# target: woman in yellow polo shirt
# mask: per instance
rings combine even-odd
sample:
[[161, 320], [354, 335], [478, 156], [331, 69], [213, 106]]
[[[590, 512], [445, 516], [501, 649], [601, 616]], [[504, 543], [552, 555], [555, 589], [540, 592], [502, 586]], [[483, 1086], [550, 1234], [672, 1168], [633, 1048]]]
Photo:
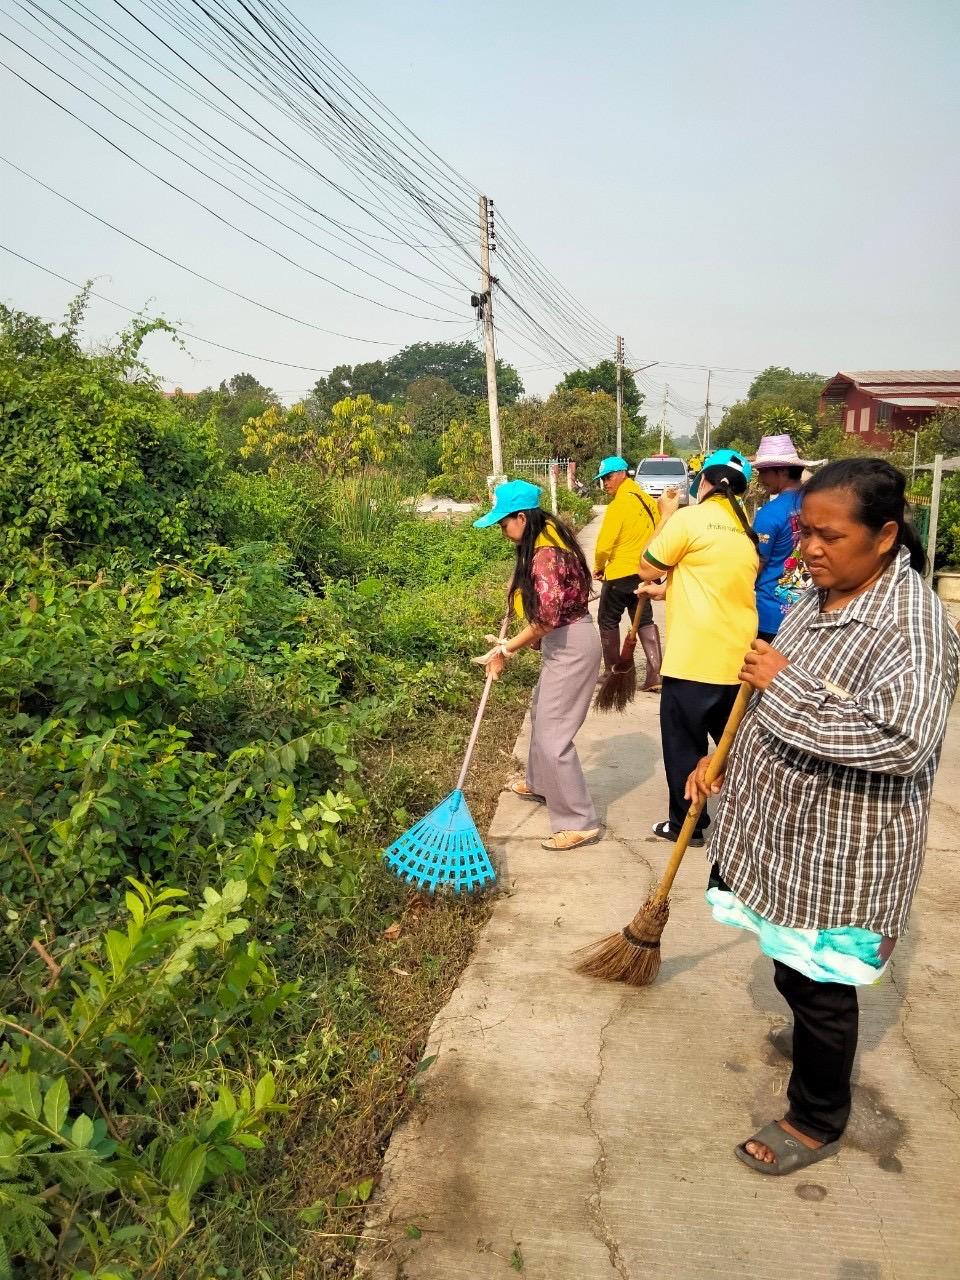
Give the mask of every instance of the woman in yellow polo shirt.
[[[653, 584], [666, 576], [666, 643], [662, 666], [660, 717], [663, 758], [669, 793], [669, 817], [653, 825], [654, 835], [675, 842], [688, 808], [684, 793], [688, 776], [708, 747], [708, 736], [718, 741], [736, 696], [743, 659], [757, 633], [755, 586], [759, 564], [757, 538], [738, 499], [746, 490], [752, 472], [749, 462], [736, 451], [721, 449], [709, 455], [690, 489], [697, 504], [677, 510], [677, 497], [660, 499], [661, 514], [670, 516], [646, 549], [638, 572], [644, 584]], [[691, 844], [703, 845], [703, 831], [709, 820], [705, 808]], [[661, 594], [658, 588], [641, 584], [637, 593]]]

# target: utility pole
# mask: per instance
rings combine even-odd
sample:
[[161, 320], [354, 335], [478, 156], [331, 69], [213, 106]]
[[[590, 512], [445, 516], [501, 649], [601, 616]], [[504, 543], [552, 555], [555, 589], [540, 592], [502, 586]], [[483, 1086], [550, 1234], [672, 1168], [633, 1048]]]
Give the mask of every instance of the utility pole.
[[943, 468], [943, 456], [940, 452], [934, 457], [932, 480], [928, 535], [927, 540], [927, 568], [925, 576], [928, 584], [932, 585], [934, 563], [936, 551]]
[[668, 384], [665, 385], [663, 396], [662, 410], [660, 424], [660, 435], [659, 452], [662, 456], [664, 452], [666, 417], [669, 389]]
[[616, 452], [618, 456], [622, 456], [623, 445], [622, 440], [623, 377], [624, 351], [623, 337], [617, 335], [616, 342]]
[[706, 393], [704, 414], [703, 437], [703, 452], [708, 455], [710, 451], [710, 434], [711, 430], [710, 415], [710, 396], [711, 372], [708, 368], [707, 373]]
[[479, 199], [481, 266], [482, 271], [481, 292], [475, 304], [483, 321], [486, 362], [486, 371], [492, 459], [492, 474], [488, 479], [488, 486], [491, 491], [504, 479], [499, 417], [492, 293], [493, 286], [497, 281], [490, 271], [490, 256], [491, 248], [495, 251], [494, 207], [484, 194]]

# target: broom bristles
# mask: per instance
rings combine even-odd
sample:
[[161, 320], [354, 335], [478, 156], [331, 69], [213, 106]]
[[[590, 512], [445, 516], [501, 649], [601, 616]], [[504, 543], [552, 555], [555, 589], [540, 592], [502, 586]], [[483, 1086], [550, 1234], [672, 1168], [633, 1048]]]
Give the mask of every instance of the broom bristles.
[[578, 972], [608, 981], [618, 981], [637, 986], [650, 985], [656, 979], [661, 963], [660, 939], [669, 917], [669, 900], [652, 897], [645, 902], [629, 925], [620, 932], [581, 949], [584, 957], [576, 966]]
[[603, 683], [598, 689], [594, 699], [594, 707], [597, 712], [605, 712], [613, 710], [622, 711], [635, 698], [637, 685], [636, 667], [632, 664], [625, 671], [614, 668], [608, 673]]

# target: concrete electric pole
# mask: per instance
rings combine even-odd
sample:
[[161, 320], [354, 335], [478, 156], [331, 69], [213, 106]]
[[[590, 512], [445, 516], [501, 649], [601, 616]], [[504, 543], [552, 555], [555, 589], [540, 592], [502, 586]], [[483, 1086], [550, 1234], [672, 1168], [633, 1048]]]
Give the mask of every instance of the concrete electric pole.
[[492, 463], [492, 474], [488, 479], [488, 488], [492, 491], [504, 478], [499, 418], [492, 294], [492, 287], [497, 281], [490, 271], [490, 256], [491, 248], [495, 250], [495, 237], [493, 203], [481, 194], [479, 201], [481, 264], [482, 276], [478, 307], [483, 322]]
[[659, 453], [663, 455], [664, 449], [666, 421], [669, 387], [665, 384], [663, 396], [661, 419], [660, 420], [660, 432]]
[[710, 435], [711, 431], [710, 414], [710, 397], [711, 371], [709, 368], [707, 371], [707, 378], [705, 404], [703, 424], [703, 435], [702, 446], [704, 454], [709, 454], [710, 450]]
[[617, 335], [616, 342], [616, 452], [618, 456], [622, 456], [623, 445], [622, 438], [623, 379], [624, 349], [623, 338]]

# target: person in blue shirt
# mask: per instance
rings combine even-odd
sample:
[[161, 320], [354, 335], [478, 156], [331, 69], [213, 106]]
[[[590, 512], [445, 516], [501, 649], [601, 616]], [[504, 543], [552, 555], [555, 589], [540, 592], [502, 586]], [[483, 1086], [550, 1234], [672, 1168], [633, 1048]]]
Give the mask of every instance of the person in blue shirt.
[[798, 543], [797, 516], [804, 463], [799, 458], [789, 434], [763, 436], [753, 466], [760, 483], [770, 498], [757, 512], [752, 526], [759, 540], [758, 550], [761, 565], [756, 584], [756, 595], [759, 624], [758, 637], [768, 642], [773, 640], [787, 611], [800, 595], [804, 585], [804, 569], [797, 553]]

